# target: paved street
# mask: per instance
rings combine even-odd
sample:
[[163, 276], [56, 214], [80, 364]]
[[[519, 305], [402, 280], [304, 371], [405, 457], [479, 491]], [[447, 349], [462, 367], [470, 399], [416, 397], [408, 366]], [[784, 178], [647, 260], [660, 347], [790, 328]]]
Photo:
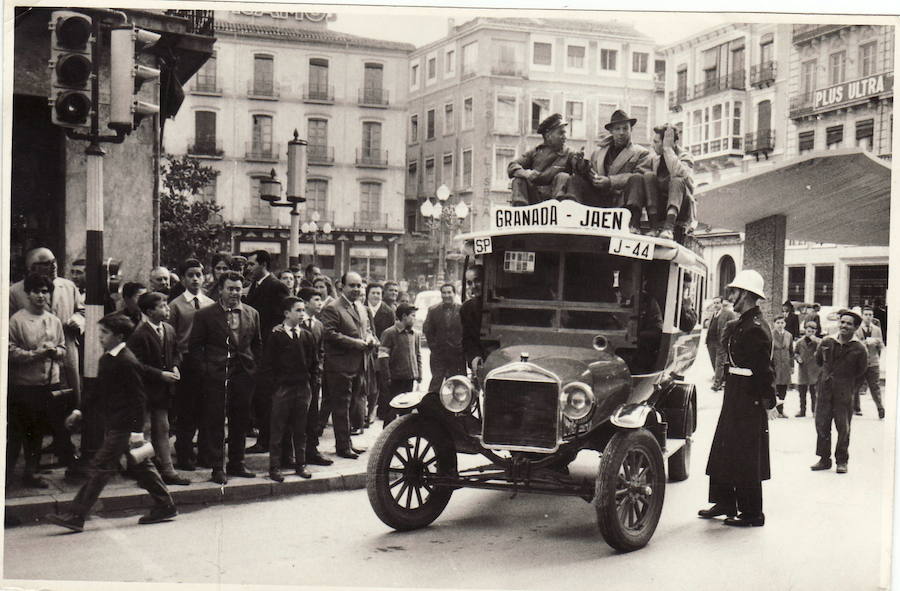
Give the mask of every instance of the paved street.
[[[871, 401], [864, 397], [865, 417], [854, 419], [849, 474], [812, 473], [814, 432], [812, 418], [778, 420], [771, 423], [773, 479], [764, 485], [767, 526], [740, 531], [694, 517], [697, 509], [705, 506], [707, 480], [703, 472], [721, 397], [708, 389], [708, 363], [702, 356], [692, 372], [701, 388], [700, 418], [689, 481], [669, 485], [660, 526], [648, 548], [626, 555], [615, 554], [599, 537], [592, 507], [580, 499], [522, 495], [513, 499], [499, 492], [466, 490], [456, 492], [444, 514], [431, 527], [412, 533], [393, 533], [373, 515], [364, 490], [298, 496], [270, 501], [186, 509], [174, 523], [143, 527], [136, 525], [137, 512], [92, 518], [85, 533], [72, 536], [46, 524], [6, 530], [5, 573], [6, 578], [213, 583], [407, 587], [411, 588], [596, 589], [599, 581], [613, 581], [630, 589], [694, 590], [727, 587], [735, 589], [860, 590], [877, 588], [881, 565], [884, 422], [877, 421]], [[595, 462], [579, 456], [577, 468], [591, 471]], [[788, 404], [791, 416], [796, 412], [796, 398]]]

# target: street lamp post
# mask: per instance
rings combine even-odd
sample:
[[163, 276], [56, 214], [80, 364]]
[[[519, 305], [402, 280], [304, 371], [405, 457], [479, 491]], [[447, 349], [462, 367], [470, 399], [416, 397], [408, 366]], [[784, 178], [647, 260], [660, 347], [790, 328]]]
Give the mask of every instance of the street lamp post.
[[446, 204], [451, 194], [449, 188], [442, 184], [436, 191], [435, 196], [438, 200], [434, 203], [429, 199], [425, 200], [420, 207], [420, 211], [426, 220], [431, 231], [439, 233], [439, 253], [437, 277], [438, 286], [445, 281], [446, 269], [446, 258], [445, 229], [452, 232], [458, 229], [469, 213], [469, 206], [460, 198], [455, 207], [451, 208]]
[[260, 198], [273, 207], [289, 207], [291, 218], [288, 251], [289, 266], [293, 268], [299, 265], [299, 252], [300, 214], [298, 206], [306, 200], [303, 194], [306, 185], [307, 167], [307, 142], [299, 138], [298, 132], [295, 128], [293, 139], [288, 142], [288, 157], [287, 188], [284, 202], [281, 201], [281, 183], [277, 178], [273, 167], [270, 178], [260, 180]]
[[317, 251], [317, 241], [319, 233], [329, 235], [332, 231], [332, 224], [326, 220], [320, 229], [318, 222], [320, 218], [318, 211], [312, 211], [310, 215], [310, 222], [303, 223], [301, 229], [304, 234], [311, 234], [313, 242], [313, 265], [318, 266]]

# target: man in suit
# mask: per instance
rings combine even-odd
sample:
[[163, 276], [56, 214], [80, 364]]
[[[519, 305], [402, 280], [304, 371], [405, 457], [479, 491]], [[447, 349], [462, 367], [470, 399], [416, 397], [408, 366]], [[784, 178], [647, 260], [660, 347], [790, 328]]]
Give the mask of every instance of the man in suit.
[[[719, 324], [719, 317], [722, 307], [722, 298], [719, 296], [714, 297], [711, 306], [713, 312], [708, 324], [706, 338], [706, 345], [712, 367], [715, 372], [716, 366], [716, 359], [720, 345], [721, 327]], [[714, 379], [713, 389], [716, 390], [715, 377]]]
[[228, 418], [228, 475], [250, 478], [256, 476], [244, 466], [245, 440], [249, 425], [249, 419], [257, 361], [260, 357], [262, 343], [259, 328], [259, 315], [255, 309], [240, 302], [243, 280], [242, 275], [232, 270], [219, 275], [218, 283], [220, 298], [216, 304], [202, 308], [195, 313], [190, 338], [189, 351], [203, 369], [202, 377], [204, 404], [204, 416], [207, 432], [205, 455], [212, 461], [212, 481], [223, 485], [227, 482], [223, 451], [225, 446], [225, 422]]
[[[245, 301], [259, 313], [260, 328], [263, 346], [264, 346], [274, 326], [282, 321], [281, 304], [284, 298], [290, 295], [287, 286], [270, 273], [271, 257], [266, 250], [257, 250], [247, 258], [246, 275], [251, 282]], [[250, 453], [268, 453], [268, 448], [273, 384], [270, 372], [266, 371], [257, 373], [256, 387], [252, 404], [252, 409], [255, 416], [259, 435], [255, 444], [246, 451]]]
[[323, 417], [327, 418], [329, 409], [331, 410], [336, 442], [337, 456], [354, 459], [365, 450], [354, 448], [350, 436], [350, 410], [351, 402], [360, 390], [366, 351], [377, 347], [377, 343], [371, 335], [367, 338], [355, 302], [361, 295], [362, 279], [358, 273], [350, 271], [341, 278], [341, 295], [326, 306], [320, 316], [324, 329], [325, 355], [324, 367], [327, 387], [330, 391], [328, 401], [333, 405], [331, 409], [323, 408], [320, 414], [320, 426]]
[[679, 132], [677, 128], [668, 124], [654, 128], [653, 152], [643, 167], [647, 214], [656, 234], [663, 239], [673, 239], [676, 224], [686, 232], [692, 229], [696, 221], [693, 193], [693, 159], [690, 153], [679, 146]]
[[639, 231], [641, 212], [644, 200], [644, 184], [640, 169], [645, 166], [651, 152], [642, 146], [633, 144], [631, 140], [631, 132], [638, 119], [630, 118], [623, 110], [616, 110], [604, 128], [611, 133], [600, 141], [600, 148], [591, 155], [589, 165], [582, 168], [581, 174], [573, 176], [570, 182], [569, 192], [575, 195], [578, 200], [587, 205], [598, 207], [626, 207], [632, 212], [631, 227], [632, 231]]
[[475, 375], [487, 354], [481, 343], [482, 301], [483, 266], [477, 265], [467, 269], [465, 273], [465, 287], [468, 297], [460, 307], [460, 319], [462, 330], [462, 348], [466, 364]]
[[[169, 322], [175, 330], [178, 353], [181, 357], [180, 372], [180, 379], [176, 384], [174, 406], [177, 414], [175, 447], [177, 458], [176, 469], [193, 471], [198, 458], [194, 451], [193, 440], [199, 429], [198, 444], [202, 451], [206, 431], [202, 427], [202, 367], [189, 353], [189, 341], [195, 313], [200, 309], [215, 303], [211, 298], [204, 294], [202, 288], [204, 276], [202, 263], [195, 259], [186, 259], [180, 268], [186, 291], [169, 302], [170, 315]], [[201, 457], [203, 464], [209, 460]]]
[[172, 462], [169, 435], [170, 427], [168, 413], [172, 403], [175, 387], [180, 379], [180, 356], [176, 343], [175, 329], [165, 321], [169, 316], [169, 309], [166, 295], [159, 292], [150, 292], [142, 295], [139, 299], [138, 304], [147, 321], [138, 326], [127, 341], [128, 347], [142, 365], [143, 377], [150, 420], [151, 441], [155, 450], [156, 462], [164, 482], [168, 485], [189, 485], [191, 480], [182, 477], [176, 473]]
[[455, 287], [451, 284], [445, 284], [440, 287], [441, 302], [429, 308], [423, 327], [423, 332], [426, 338], [430, 351], [430, 366], [432, 378], [428, 388], [428, 392], [438, 392], [444, 380], [449, 377], [456, 375], [465, 375], [466, 367], [462, 347], [462, 328], [460, 316], [460, 305], [455, 302]]
[[[727, 325], [731, 322], [738, 319], [738, 315], [734, 310], [733, 304], [728, 298], [723, 297], [720, 311], [717, 318], [717, 330], [718, 334], [717, 338], [718, 346], [717, 355], [714, 368], [715, 368], [713, 387], [713, 391], [718, 391], [722, 389], [726, 380], [725, 369], [728, 360], [727, 356], [727, 352], [724, 346], [724, 338]], [[709, 334], [706, 339], [709, 340]]]
[[574, 170], [575, 154], [565, 147], [567, 124], [559, 113], [551, 115], [539, 124], [537, 131], [543, 138], [543, 143], [508, 164], [507, 172], [511, 180], [511, 204], [516, 205], [530, 205], [549, 199], [561, 197], [566, 191], [567, 184]]
[[[867, 384], [873, 401], [876, 405], [879, 419], [884, 419], [885, 412], [882, 400], [879, 380], [880, 368], [880, 356], [884, 346], [881, 328], [874, 323], [874, 308], [865, 305], [862, 309], [862, 322], [855, 335], [865, 346], [867, 350], [867, 368], [863, 382]], [[861, 383], [854, 395], [854, 410], [856, 415], [861, 416], [860, 397]]]
[[169, 295], [172, 284], [172, 279], [170, 271], [166, 267], [160, 266], [151, 270], [148, 283], [149, 291], [162, 293], [166, 295]]

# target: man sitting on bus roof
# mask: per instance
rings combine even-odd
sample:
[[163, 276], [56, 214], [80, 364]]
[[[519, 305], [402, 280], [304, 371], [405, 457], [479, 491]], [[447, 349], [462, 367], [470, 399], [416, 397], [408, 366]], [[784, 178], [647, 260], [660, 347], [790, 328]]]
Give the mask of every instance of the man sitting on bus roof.
[[565, 147], [567, 122], [557, 113], [548, 117], [539, 124], [537, 130], [543, 137], [543, 143], [514, 160], [509, 165], [507, 171], [512, 181], [511, 186], [512, 190], [511, 205], [530, 205], [553, 198], [558, 198], [565, 194], [567, 185], [573, 170], [574, 154]]
[[679, 132], [677, 128], [668, 124], [654, 128], [653, 152], [643, 168], [647, 214], [651, 222], [655, 235], [667, 239], [673, 239], [676, 225], [688, 232], [693, 228], [696, 219], [693, 195], [694, 186], [692, 177], [693, 167], [693, 159], [690, 153], [678, 146]]

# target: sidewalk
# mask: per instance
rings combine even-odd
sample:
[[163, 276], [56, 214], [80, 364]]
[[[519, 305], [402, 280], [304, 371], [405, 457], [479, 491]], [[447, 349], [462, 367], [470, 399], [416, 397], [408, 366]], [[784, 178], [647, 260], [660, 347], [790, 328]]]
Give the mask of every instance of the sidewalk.
[[[179, 471], [181, 475], [193, 481], [190, 485], [168, 487], [177, 505], [222, 503], [264, 498], [341, 490], [365, 488], [368, 453], [381, 431], [381, 422], [377, 421], [360, 436], [353, 436], [354, 447], [368, 450], [356, 460], [336, 457], [333, 432], [330, 425], [320, 439], [319, 450], [323, 456], [334, 461], [332, 466], [307, 466], [313, 478], [303, 479], [293, 474], [293, 470], [282, 469], [286, 480], [279, 484], [268, 478], [268, 454], [246, 454], [246, 467], [258, 476], [249, 479], [229, 477], [228, 484], [223, 486], [209, 481], [211, 470], [200, 468], [195, 472]], [[6, 491], [5, 508], [5, 527], [21, 525], [41, 520], [48, 513], [65, 511], [81, 484], [64, 481], [64, 468], [50, 468], [39, 475], [50, 483], [49, 489], [24, 488], [21, 484], [21, 470], [17, 471]], [[105, 489], [93, 512], [149, 508], [152, 503], [151, 497], [132, 480], [117, 474]], [[256, 441], [252, 438], [247, 438], [247, 448]]]

